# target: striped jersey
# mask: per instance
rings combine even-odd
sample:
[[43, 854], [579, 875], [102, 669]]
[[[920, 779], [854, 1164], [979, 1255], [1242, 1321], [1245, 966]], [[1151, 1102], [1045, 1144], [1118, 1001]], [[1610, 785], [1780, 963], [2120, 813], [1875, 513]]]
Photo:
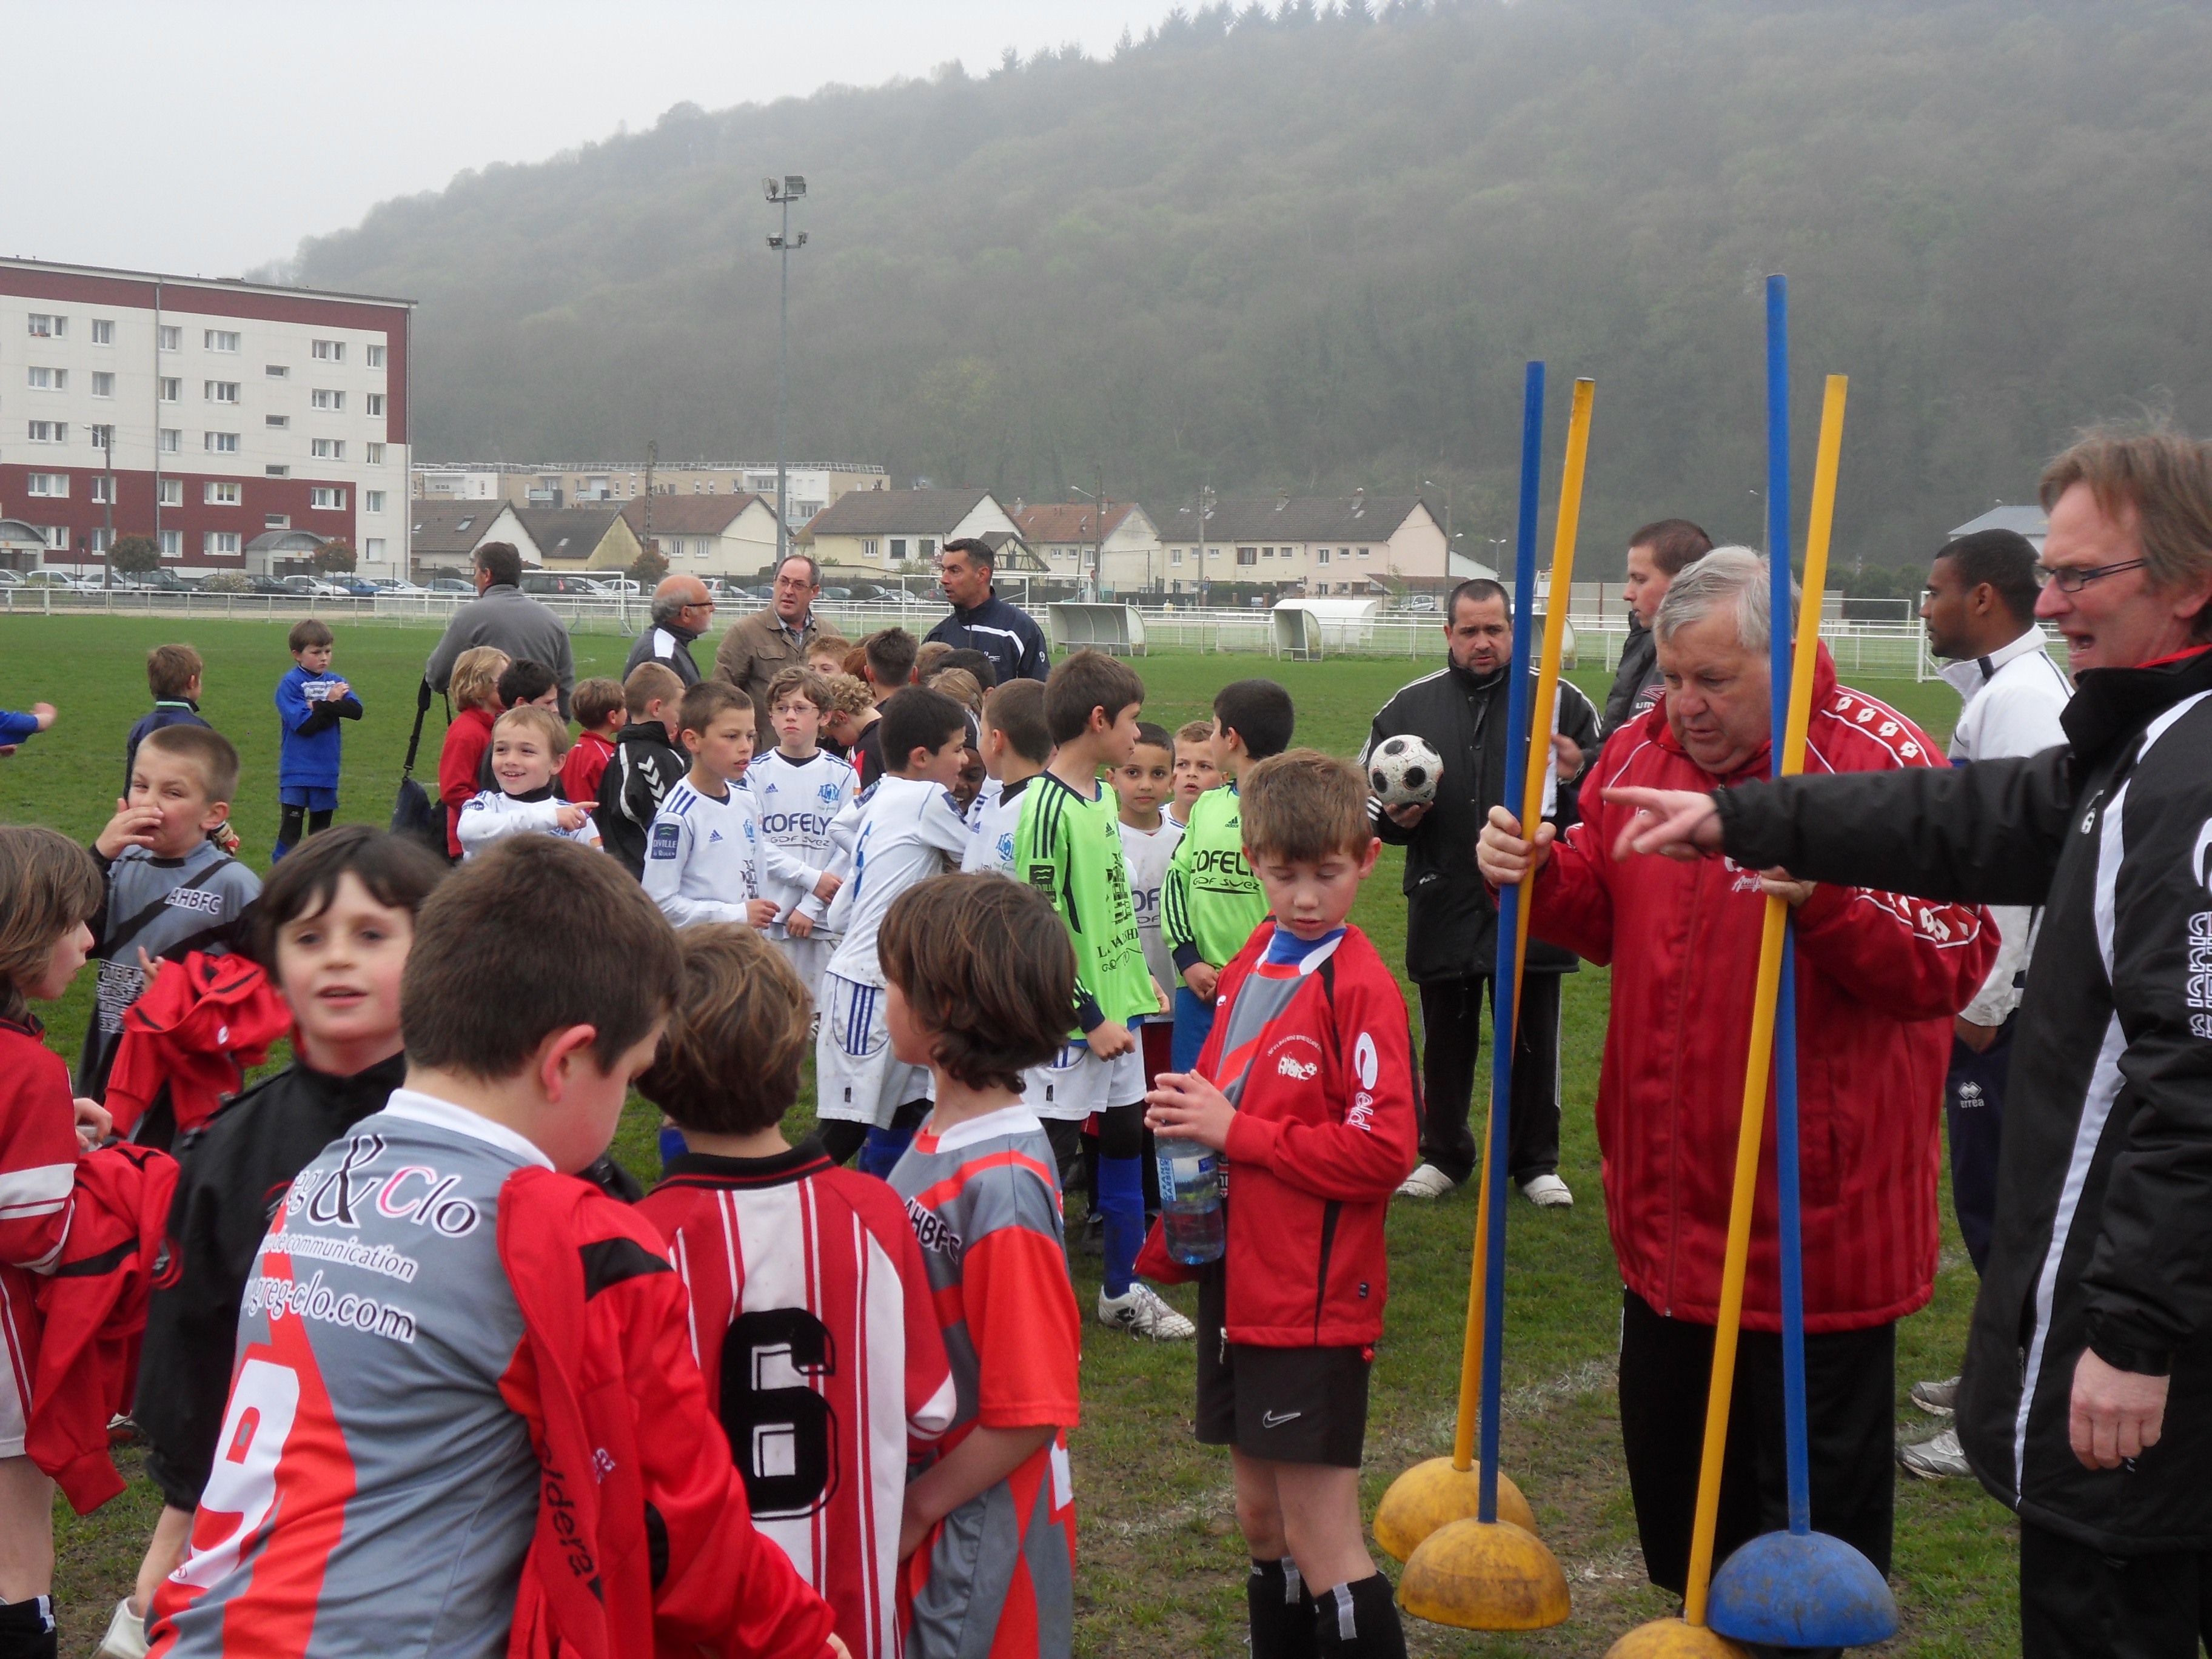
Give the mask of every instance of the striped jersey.
[[1192, 805], [1187, 826], [1170, 862], [1163, 890], [1163, 932], [1168, 951], [1180, 967], [1200, 960], [1218, 968], [1233, 959], [1268, 913], [1264, 893], [1243, 854], [1241, 825], [1241, 799], [1233, 781], [1204, 793]]
[[751, 799], [757, 834], [757, 896], [775, 902], [779, 920], [770, 930], [772, 937], [785, 937], [783, 921], [811, 891], [832, 861], [830, 826], [858, 791], [857, 773], [848, 761], [821, 750], [804, 760], [793, 760], [775, 748], [753, 759], [744, 781]]
[[1106, 1018], [1126, 1024], [1157, 1011], [1133, 907], [1120, 833], [1117, 797], [1100, 783], [1088, 798], [1048, 771], [1036, 775], [1024, 792], [1015, 838], [1014, 874], [1048, 896], [1069, 933], [1076, 960], [1077, 1036]]
[[1024, 779], [1006, 787], [991, 783], [969, 810], [970, 839], [960, 865], [963, 873], [988, 872], [1012, 876], [1014, 839], [1018, 823], [1023, 799], [1033, 779]]
[[757, 875], [756, 830], [750, 793], [740, 785], [732, 785], [720, 799], [698, 789], [688, 779], [671, 787], [654, 817], [647, 838], [642, 881], [645, 890], [676, 927], [708, 921], [748, 921], [747, 901], [755, 895]]
[[1174, 986], [1176, 972], [1162, 930], [1162, 898], [1167, 867], [1186, 830], [1163, 811], [1159, 825], [1150, 832], [1122, 823], [1118, 825], [1138, 929], [1147, 970], [1164, 989]]
[[858, 798], [858, 815], [848, 878], [830, 909], [828, 921], [842, 932], [842, 940], [824, 970], [857, 985], [880, 988], [884, 983], [877, 955], [877, 934], [884, 915], [899, 895], [919, 882], [955, 867], [968, 842], [968, 829], [950, 793], [939, 784], [886, 775]]
[[956, 1398], [921, 1253], [896, 1195], [879, 1180], [836, 1166], [813, 1141], [774, 1158], [741, 1159], [689, 1153], [670, 1161], [662, 1182], [638, 1206], [667, 1241], [671, 1260], [690, 1292], [692, 1350], [744, 1477], [755, 1527], [775, 1541], [836, 1613], [837, 1632], [855, 1659], [896, 1659], [899, 1650], [896, 1569], [910, 1440], [932, 1441], [951, 1422]]
[[949, 1454], [978, 1424], [1002, 1430], [1054, 1424], [1061, 1431], [998, 1484], [946, 1515], [906, 1565], [911, 1600], [905, 1650], [914, 1659], [1037, 1659], [1071, 1653], [1075, 1535], [1073, 1490], [1064, 1431], [1079, 1422], [1079, 1322], [1063, 1253], [1059, 1190], [1053, 1153], [1039, 1119], [1018, 1104], [915, 1137], [890, 1176], [919, 1242], [957, 1395], [953, 1419], [937, 1450]]

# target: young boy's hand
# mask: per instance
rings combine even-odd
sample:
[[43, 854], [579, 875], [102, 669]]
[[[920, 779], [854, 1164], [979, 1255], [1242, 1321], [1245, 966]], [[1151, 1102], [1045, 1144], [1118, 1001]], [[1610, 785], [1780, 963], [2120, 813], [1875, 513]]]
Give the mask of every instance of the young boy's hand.
[[118, 799], [116, 812], [94, 842], [95, 849], [102, 858], [112, 861], [130, 847], [150, 845], [161, 819], [161, 810], [155, 805], [132, 806], [126, 799]]
[[58, 712], [54, 705], [42, 702], [33, 703], [29, 711], [36, 720], [39, 730], [42, 732], [51, 729], [58, 717]]
[[112, 1115], [100, 1103], [87, 1097], [77, 1097], [73, 1100], [76, 1126], [82, 1152], [87, 1153], [97, 1149], [112, 1132]]
[[1158, 1135], [1170, 1135], [1195, 1141], [1216, 1150], [1224, 1152], [1236, 1109], [1214, 1085], [1198, 1073], [1164, 1073], [1156, 1076], [1156, 1086], [1146, 1097], [1146, 1124]]
[[750, 927], [765, 930], [775, 922], [778, 908], [773, 900], [754, 899], [747, 902], [747, 918]]
[[793, 938], [804, 939], [811, 937], [815, 926], [813, 919], [801, 911], [795, 908], [785, 922], [787, 934]]
[[833, 898], [842, 887], [842, 878], [831, 872], [824, 871], [812, 890], [813, 897], [825, 901]]
[[221, 850], [229, 855], [236, 856], [241, 841], [233, 823], [227, 819], [211, 833], [211, 837]]
[[1183, 978], [1186, 986], [1200, 1000], [1210, 1002], [1213, 1000], [1218, 988], [1219, 971], [1217, 967], [1198, 961], [1184, 970]]
[[556, 808], [556, 823], [563, 830], [574, 830], [583, 827], [590, 817], [589, 809], [578, 805], [562, 803]]
[[1137, 1045], [1136, 1038], [1127, 1027], [1116, 1021], [1105, 1020], [1086, 1035], [1085, 1041], [1094, 1055], [1102, 1060], [1110, 1060], [1133, 1050]]

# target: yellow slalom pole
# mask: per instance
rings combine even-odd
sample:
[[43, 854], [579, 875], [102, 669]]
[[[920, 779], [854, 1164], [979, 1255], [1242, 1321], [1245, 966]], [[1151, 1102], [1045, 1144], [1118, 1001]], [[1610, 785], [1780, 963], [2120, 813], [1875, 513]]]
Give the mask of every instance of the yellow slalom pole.
[[[1684, 1612], [1685, 1623], [1699, 1627], [1705, 1623], [1723, 1461], [1771, 1056], [1787, 902], [1775, 896], [1765, 902], [1728, 1237]], [[1826, 384], [1814, 493], [1780, 771], [1785, 775], [1801, 773], [1808, 733], [1820, 605], [1832, 529], [1847, 383], [1844, 376], [1828, 376]]]

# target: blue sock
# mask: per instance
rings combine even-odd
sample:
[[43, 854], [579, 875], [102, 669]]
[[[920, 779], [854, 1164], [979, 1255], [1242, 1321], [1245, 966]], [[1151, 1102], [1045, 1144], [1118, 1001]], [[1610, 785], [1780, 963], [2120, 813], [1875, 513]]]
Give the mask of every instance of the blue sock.
[[857, 1166], [861, 1172], [884, 1178], [888, 1177], [911, 1142], [915, 1133], [913, 1128], [872, 1127], [858, 1157]]
[[688, 1144], [682, 1131], [673, 1125], [661, 1127], [659, 1132], [659, 1148], [660, 1158], [664, 1167], [676, 1158], [684, 1155], [688, 1151]]
[[1098, 1166], [1098, 1206], [1104, 1221], [1103, 1290], [1109, 1297], [1126, 1294], [1133, 1280], [1135, 1258], [1144, 1244], [1145, 1212], [1141, 1159], [1135, 1158], [1115, 1158], [1101, 1157]]

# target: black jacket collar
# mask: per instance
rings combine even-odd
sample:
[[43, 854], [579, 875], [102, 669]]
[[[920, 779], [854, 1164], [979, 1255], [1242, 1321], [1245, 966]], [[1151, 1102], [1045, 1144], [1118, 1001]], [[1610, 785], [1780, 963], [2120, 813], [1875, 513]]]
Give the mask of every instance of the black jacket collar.
[[2212, 647], [2152, 666], [2090, 670], [2078, 677], [2075, 693], [2061, 714], [2061, 722], [2071, 745], [2076, 784], [2166, 708], [2197, 693], [2212, 690]]
[[783, 1153], [760, 1158], [738, 1158], [687, 1152], [667, 1162], [660, 1185], [680, 1184], [761, 1188], [788, 1184], [835, 1166], [817, 1137], [812, 1136]]

